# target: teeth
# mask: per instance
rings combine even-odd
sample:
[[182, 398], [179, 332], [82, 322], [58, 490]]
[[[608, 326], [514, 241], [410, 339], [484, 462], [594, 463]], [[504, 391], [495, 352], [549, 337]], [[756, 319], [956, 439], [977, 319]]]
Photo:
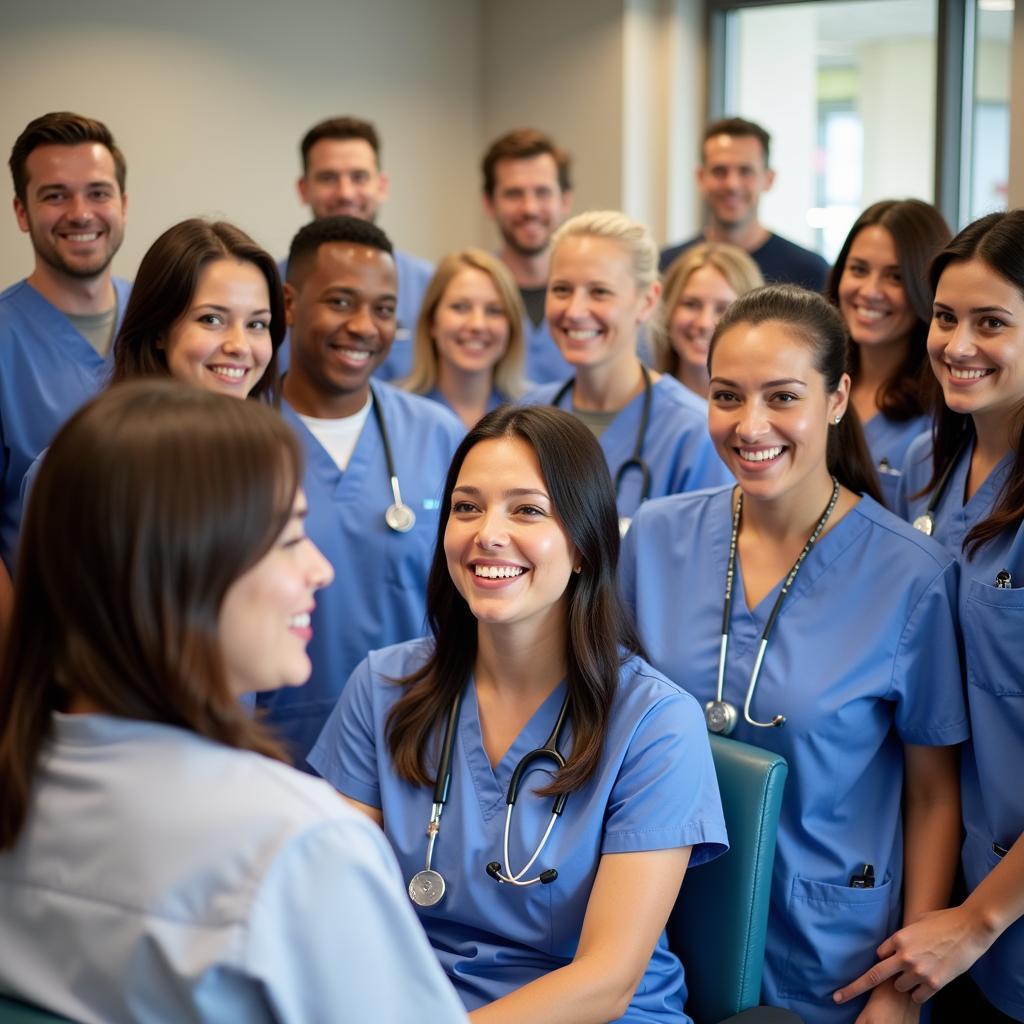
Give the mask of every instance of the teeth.
[[744, 461], [755, 462], [769, 461], [779, 456], [783, 450], [783, 446], [776, 446], [771, 448], [755, 450], [743, 449], [738, 449], [740, 456]]
[[599, 331], [591, 329], [592, 330], [571, 330], [567, 331], [567, 334], [570, 339], [577, 341], [585, 341], [590, 340], [598, 336]]
[[487, 566], [479, 565], [474, 566], [475, 575], [479, 577], [494, 579], [505, 578], [514, 578], [522, 575], [525, 570], [521, 567], [517, 566]]
[[67, 239], [73, 242], [88, 242], [95, 241], [99, 236], [98, 231], [89, 233], [67, 234]]
[[346, 348], [339, 349], [346, 357], [355, 362], [364, 362], [369, 360], [370, 355], [369, 351]]
[[953, 379], [964, 380], [974, 380], [979, 379], [989, 374], [994, 371], [987, 369], [983, 369], [961, 368], [950, 366], [950, 374]]
[[246, 368], [242, 368], [215, 366], [212, 366], [208, 368], [215, 374], [231, 380], [239, 380], [243, 378], [247, 372]]
[[888, 315], [886, 311], [857, 306], [855, 309], [856, 313], [863, 318], [870, 320], [879, 320]]
[[291, 617], [289, 620], [289, 626], [293, 628], [306, 628], [310, 627], [311, 617], [307, 611], [306, 613], [301, 613]]

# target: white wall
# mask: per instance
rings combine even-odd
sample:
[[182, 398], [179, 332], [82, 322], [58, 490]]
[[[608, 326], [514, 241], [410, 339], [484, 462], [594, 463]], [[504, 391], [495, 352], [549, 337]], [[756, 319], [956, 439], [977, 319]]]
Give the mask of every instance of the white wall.
[[[100, 118], [109, 124], [128, 160], [129, 222], [115, 270], [129, 278], [155, 235], [179, 219], [201, 213], [236, 221], [274, 254], [284, 255], [293, 233], [308, 218], [295, 195], [299, 140], [308, 127], [325, 116], [350, 112], [375, 120], [383, 138], [383, 162], [392, 179], [392, 197], [382, 211], [381, 224], [401, 246], [430, 257], [480, 238], [481, 219], [475, 198], [480, 140], [480, 29], [478, 0], [371, 0], [300, 0], [264, 7], [237, 0], [182, 0], [161, 4], [137, 0], [29, 0], [5, 3], [0, 36], [0, 142], [5, 154], [28, 120], [50, 110], [69, 109]], [[0, 289], [29, 271], [32, 249], [9, 212], [0, 215]]]

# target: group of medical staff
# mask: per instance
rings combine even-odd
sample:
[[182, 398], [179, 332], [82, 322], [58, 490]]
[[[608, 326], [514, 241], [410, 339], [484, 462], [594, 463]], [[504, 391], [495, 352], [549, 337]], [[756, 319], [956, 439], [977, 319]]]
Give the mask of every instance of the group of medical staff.
[[[745, 252], [723, 244], [696, 245], [658, 278], [658, 251], [647, 229], [614, 210], [579, 214], [553, 236], [545, 324], [572, 376], [527, 382], [522, 299], [500, 260], [471, 248], [442, 259], [415, 314], [408, 376], [387, 372], [401, 297], [395, 249], [379, 227], [355, 216], [320, 216], [296, 234], [283, 269], [237, 226], [194, 219], [170, 227], [144, 255], [131, 293], [119, 285], [116, 334], [108, 363], [23, 281], [17, 310], [48, 343], [2, 351], [6, 458], [4, 558], [15, 569], [13, 617], [0, 670], [0, 766], [19, 766], [22, 803], [0, 838], [0, 883], [13, 898], [0, 931], [35, 933], [4, 987], [81, 1019], [159, 1019], [159, 999], [188, 998], [203, 1013], [265, 999], [250, 985], [207, 975], [239, 952], [216, 942], [190, 965], [190, 944], [161, 928], [167, 898], [196, 899], [196, 875], [147, 877], [142, 930], [169, 954], [119, 993], [108, 977], [126, 948], [75, 951], [90, 917], [66, 905], [96, 882], [92, 833], [67, 842], [86, 866], [67, 875], [65, 898], [38, 898], [40, 853], [61, 860], [61, 821], [79, 820], [74, 780], [140, 814], [136, 792], [115, 787], [111, 744], [127, 743], [122, 772], [201, 760], [197, 779], [265, 771], [126, 726], [125, 718], [313, 768], [383, 830], [395, 857], [369, 882], [368, 932], [410, 950], [410, 986], [446, 1020], [457, 1006], [393, 898], [397, 870], [446, 977], [475, 1021], [686, 1020], [684, 968], [667, 948], [663, 927], [685, 873], [728, 848], [706, 731], [776, 750], [789, 761], [771, 896], [762, 998], [816, 1023], [916, 1021], [923, 1002], [953, 981], [947, 1019], [1024, 1020], [1024, 797], [1012, 770], [1024, 751], [1021, 662], [1024, 493], [1024, 211], [989, 215], [955, 236], [928, 203], [876, 202], [854, 223], [823, 295], [763, 281]], [[157, 560], [144, 490], [159, 485], [131, 454], [148, 409], [162, 427], [145, 435], [163, 460], [207, 420], [268, 437], [278, 419], [295, 443], [295, 479], [282, 478], [289, 514], [272, 534], [231, 552], [211, 614], [225, 636], [197, 674], [199, 692], [162, 703], [118, 663], [94, 662], [97, 623], [59, 599], [39, 534], [51, 503], [77, 460], [51, 457], [47, 417], [7, 413], [47, 372], [64, 381], [61, 354], [80, 371], [107, 390], [54, 443], [69, 453], [78, 434], [122, 454], [126, 485], [98, 463], [95, 519], [137, 500], [139, 563], [115, 549], [95, 574], [148, 570], [130, 583], [187, 620], [199, 595], [186, 561]], [[355, 847], [378, 840], [329, 809], [314, 781], [274, 765], [265, 804], [241, 798], [240, 866], [265, 880], [280, 915], [310, 914], [309, 936], [329, 943], [334, 898], [292, 878], [308, 856], [316, 880], [326, 865], [324, 851], [302, 851], [310, 830], [353, 830]], [[295, 1021], [318, 998], [345, 1000], [324, 959], [303, 940], [288, 961], [309, 960], [300, 976], [265, 978], [265, 947], [248, 964]], [[228, 507], [213, 482], [245, 452], [225, 449], [177, 471], [200, 533]], [[270, 571], [231, 617], [229, 598], [267, 558], [303, 551], [291, 589]], [[95, 1003], [41, 965], [55, 942], [88, 979], [109, 972]], [[257, 933], [241, 877], [224, 866], [203, 882], [204, 900], [228, 893]], [[252, 428], [203, 403], [200, 391], [250, 400]], [[127, 606], [110, 620], [142, 638], [141, 611]], [[411, 1019], [416, 1000], [385, 993], [395, 1020]], [[173, 848], [196, 843], [197, 819], [178, 821]], [[261, 848], [260, 821], [299, 841]], [[54, 677], [41, 697], [23, 693], [44, 664]], [[180, 389], [143, 389], [155, 377], [196, 390], [194, 410]], [[121, 907], [143, 897], [113, 887], [100, 895]], [[159, 661], [139, 638], [131, 649], [150, 672]], [[57, 638], [28, 623], [49, 608]], [[106, 689], [93, 678], [98, 665], [123, 677]], [[374, 969], [356, 956], [341, 978]], [[21, 509], [28, 538], [13, 559]], [[187, 937], [209, 925], [192, 908]], [[135, 831], [107, 810], [96, 821]], [[289, 791], [309, 814], [289, 814]], [[271, 615], [286, 608], [283, 640]], [[369, 993], [352, 999], [372, 1017]]]

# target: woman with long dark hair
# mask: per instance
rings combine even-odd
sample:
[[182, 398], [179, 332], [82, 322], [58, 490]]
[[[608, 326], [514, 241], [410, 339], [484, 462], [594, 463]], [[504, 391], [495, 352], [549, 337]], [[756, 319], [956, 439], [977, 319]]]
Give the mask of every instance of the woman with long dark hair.
[[[619, 545], [614, 494], [602, 451], [589, 431], [567, 412], [541, 407], [503, 407], [485, 417], [459, 445], [447, 478], [427, 600], [431, 637], [374, 652], [356, 669], [308, 761], [384, 829], [396, 852], [434, 949], [475, 1021], [605, 1022], [627, 1015], [631, 1021], [685, 1021], [683, 969], [667, 947], [664, 928], [686, 868], [721, 853], [726, 841], [714, 770], [698, 707], [691, 698], [644, 662], [620, 606], [614, 574]], [[516, 791], [514, 814], [505, 799], [510, 786]]]
[[927, 350], [938, 385], [934, 438], [922, 438], [909, 452], [901, 488], [902, 508], [914, 524], [945, 545], [959, 562], [961, 574], [959, 608], [967, 669], [967, 694], [972, 734], [962, 761], [963, 848], [962, 867], [968, 895], [961, 905], [897, 933], [879, 952], [885, 961], [870, 979], [862, 978], [843, 995], [857, 994], [877, 979], [899, 973], [896, 983], [922, 1001], [952, 979], [970, 970], [958, 984], [951, 1020], [992, 1021], [1024, 1020], [1024, 797], [1019, 768], [1024, 758], [1024, 705], [1021, 666], [1024, 662], [1024, 377], [1024, 210], [990, 214], [968, 226], [935, 258], [930, 271], [935, 303]]
[[323, 785], [289, 768], [278, 745], [238, 702], [242, 693], [299, 685], [309, 676], [309, 622], [316, 591], [331, 581], [332, 569], [304, 534], [301, 456], [296, 438], [275, 411], [167, 381], [117, 384], [78, 412], [58, 434], [39, 470], [22, 533], [10, 639], [0, 666], [0, 989], [79, 1021], [224, 1020], [309, 1022], [330, 1013], [337, 1020], [461, 1020], [463, 1016], [404, 900], [392, 859], [382, 838]]
[[837, 312], [821, 296], [794, 287], [774, 286], [753, 291], [734, 302], [718, 325], [710, 353], [709, 431], [737, 486], [651, 501], [637, 516], [623, 546], [622, 583], [652, 663], [704, 701], [709, 728], [782, 754], [790, 764], [778, 835], [763, 981], [764, 1002], [789, 1008], [815, 1024], [903, 1021], [914, 1004], [890, 985], [866, 1001], [833, 1006], [833, 988], [869, 965], [892, 925], [946, 905], [955, 868], [959, 820], [955, 745], [967, 737], [955, 628], [956, 566], [951, 556], [880, 505], [874, 468], [850, 400], [846, 330]]
[[931, 316], [931, 293], [927, 278], [928, 261], [950, 240], [951, 232], [936, 207], [917, 199], [879, 201], [866, 209], [852, 226], [832, 269], [825, 293], [842, 315], [853, 343], [850, 350], [851, 401], [862, 423], [867, 444], [878, 471], [887, 506], [893, 508], [902, 464], [910, 443], [930, 427], [927, 396], [928, 367], [925, 343]]

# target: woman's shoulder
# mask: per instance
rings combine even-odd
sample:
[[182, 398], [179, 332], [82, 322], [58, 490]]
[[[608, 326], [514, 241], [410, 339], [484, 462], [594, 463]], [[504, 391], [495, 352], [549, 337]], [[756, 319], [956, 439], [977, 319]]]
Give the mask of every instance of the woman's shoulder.
[[665, 528], [670, 528], [674, 531], [692, 526], [709, 514], [717, 519], [724, 513], [728, 519], [733, 483], [715, 487], [654, 498], [642, 503], [633, 518], [633, 529], [643, 530]]
[[625, 656], [620, 669], [616, 704], [623, 709], [628, 708], [638, 722], [649, 713], [657, 710], [658, 714], [671, 717], [674, 722], [703, 729], [703, 714], [697, 700], [686, 690], [650, 664], [640, 654], [630, 654]]
[[899, 560], [900, 567], [905, 573], [917, 569], [924, 573], [938, 574], [955, 564], [956, 560], [946, 548], [865, 494], [850, 512], [863, 522], [871, 533], [869, 544], [878, 562], [890, 561], [895, 558]]
[[364, 678], [367, 684], [375, 688], [386, 685], [393, 686], [394, 682], [412, 674], [421, 668], [432, 654], [434, 647], [433, 637], [425, 636], [370, 651], [353, 672], [353, 679]]
[[707, 402], [671, 375], [664, 372], [653, 385], [653, 395], [663, 409], [672, 411], [681, 419], [698, 422], [704, 426], [707, 419]]
[[529, 386], [525, 393], [515, 400], [518, 405], [548, 405], [553, 403], [554, 399], [564, 385], [566, 381], [557, 381]]

